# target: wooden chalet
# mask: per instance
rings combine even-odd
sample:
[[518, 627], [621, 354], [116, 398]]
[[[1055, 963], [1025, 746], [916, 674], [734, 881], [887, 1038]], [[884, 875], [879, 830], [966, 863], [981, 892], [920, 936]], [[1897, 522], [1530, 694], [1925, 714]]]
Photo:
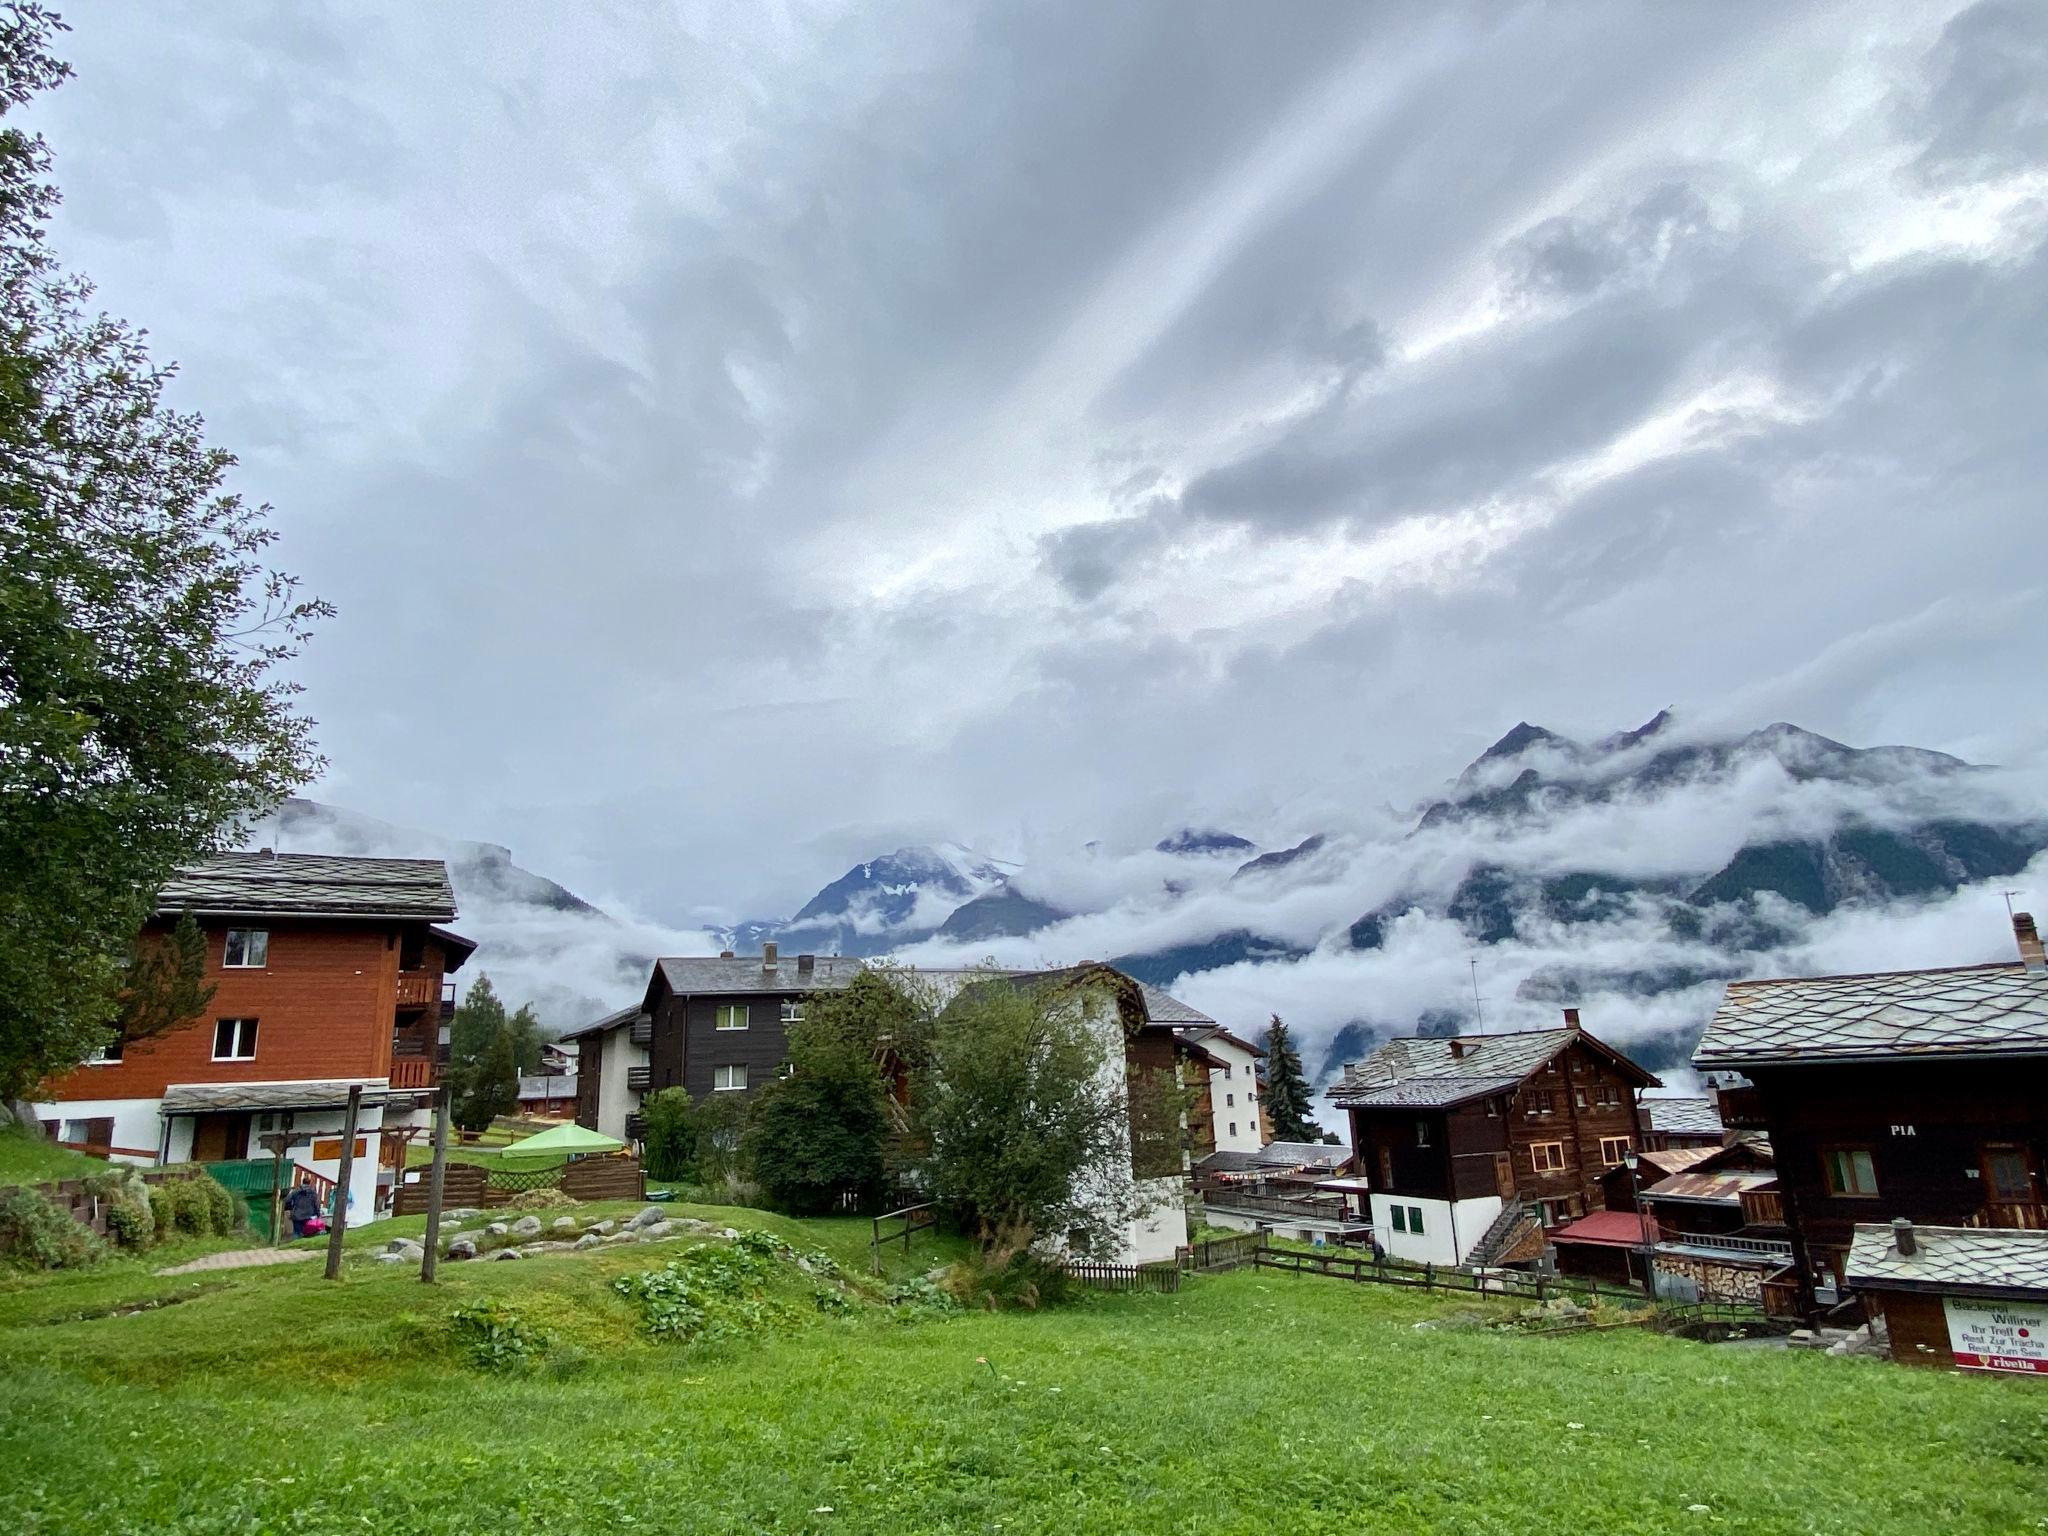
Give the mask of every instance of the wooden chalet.
[[1648, 1118], [1645, 1151], [1657, 1151], [1676, 1148], [1713, 1148], [1725, 1145], [1730, 1135], [1721, 1117], [1717, 1101], [1711, 1096], [1645, 1096], [1642, 1106]]
[[1642, 1144], [1645, 1125], [1637, 1096], [1659, 1079], [1582, 1030], [1577, 1008], [1564, 1010], [1564, 1028], [1506, 1034], [1391, 1040], [1362, 1062], [1349, 1065], [1327, 1096], [1348, 1113], [1359, 1174], [1369, 1182], [1374, 1242], [1393, 1257], [1440, 1264], [1484, 1264], [1534, 1259], [1543, 1246], [1542, 1232], [1605, 1207], [1604, 1177]]
[[1887, 1225], [1857, 1225], [1845, 1264], [1846, 1280], [1870, 1312], [1885, 1322], [1895, 1362], [1995, 1374], [2048, 1376], [2048, 1231], [1918, 1226], [1901, 1218]]
[[222, 854], [181, 870], [163, 888], [143, 941], [161, 940], [189, 913], [204, 936], [209, 1001], [196, 1019], [148, 1038], [116, 1042], [41, 1088], [36, 1112], [53, 1140], [94, 1154], [137, 1163], [205, 1162], [245, 1195], [261, 1196], [260, 1174], [276, 1165], [262, 1138], [285, 1138], [289, 1174], [325, 1188], [339, 1169], [342, 1112], [352, 1086], [362, 1090], [355, 1155], [377, 1171], [353, 1179], [350, 1220], [372, 1216], [403, 1163], [405, 1139], [420, 1129], [419, 1092], [440, 1082], [456, 972], [476, 946], [444, 926], [457, 912], [445, 865], [440, 861], [263, 852]]
[[1693, 1058], [1702, 1071], [1736, 1076], [1722, 1092], [1723, 1115], [1732, 1123], [1768, 1130], [1776, 1161], [1776, 1187], [1743, 1197], [1778, 1205], [1793, 1259], [1785, 1277], [1809, 1313], [1842, 1297], [1847, 1256], [1858, 1228], [1900, 1219], [1933, 1226], [2034, 1230], [2048, 1229], [2048, 1200], [2040, 1172], [2048, 1150], [2048, 969], [2033, 919], [2023, 912], [2014, 918], [2019, 960], [1941, 969], [1731, 983]]

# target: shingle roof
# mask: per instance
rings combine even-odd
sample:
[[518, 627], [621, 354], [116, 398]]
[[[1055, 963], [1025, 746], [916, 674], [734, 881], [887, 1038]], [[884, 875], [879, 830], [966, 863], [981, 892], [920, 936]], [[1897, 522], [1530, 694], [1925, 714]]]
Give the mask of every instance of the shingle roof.
[[1910, 1256], [1898, 1255], [1889, 1225], [1857, 1225], [1844, 1270], [1849, 1285], [1879, 1288], [1990, 1293], [2032, 1292], [2048, 1294], [2048, 1231], [1914, 1226], [1916, 1252]]
[[305, 914], [420, 918], [434, 923], [452, 918], [457, 910], [445, 863], [430, 859], [399, 859], [303, 854], [225, 853], [180, 870], [158, 892], [158, 911], [169, 916], [188, 909], [200, 914], [261, 915]]
[[818, 955], [809, 974], [800, 971], [796, 955], [781, 956], [774, 971], [765, 970], [761, 955], [732, 957], [663, 957], [656, 963], [674, 993], [692, 995], [800, 992], [818, 990], [835, 990], [847, 986], [865, 967], [857, 957]]
[[345, 1106], [350, 1087], [360, 1083], [365, 1088], [360, 1102], [365, 1106], [378, 1106], [396, 1098], [410, 1102], [421, 1096], [409, 1090], [391, 1090], [384, 1081], [355, 1079], [243, 1083], [201, 1083], [168, 1085], [161, 1100], [163, 1114], [189, 1114], [218, 1111], [270, 1111], [290, 1109], [333, 1108]]
[[[1581, 1040], [1625, 1066], [1649, 1086], [1658, 1080], [1591, 1036], [1569, 1028], [1446, 1038], [1420, 1037], [1389, 1040], [1361, 1062], [1349, 1064], [1326, 1096], [1342, 1107], [1445, 1107], [1493, 1092], [1507, 1091], [1525, 1080], [1575, 1040]], [[1426, 1080], [1436, 1087], [1406, 1089], [1419, 1080]]]
[[1150, 1023], [1172, 1025], [1212, 1025], [1216, 1022], [1205, 1014], [1172, 996], [1160, 988], [1140, 981], [1139, 985]]
[[1776, 1173], [1768, 1170], [1729, 1170], [1723, 1171], [1681, 1172], [1656, 1182], [1643, 1190], [1643, 1198], [1650, 1201], [1680, 1201], [1738, 1206], [1743, 1192], [1776, 1182]]
[[564, 1031], [558, 1038], [558, 1043], [573, 1040], [589, 1035], [605, 1033], [611, 1029], [629, 1024], [645, 1016], [639, 1006], [635, 1004], [607, 1015], [593, 1022]]
[[1220, 1150], [1197, 1160], [1196, 1168], [1213, 1173], [1261, 1172], [1276, 1173], [1315, 1168], [1330, 1169], [1350, 1161], [1352, 1149], [1341, 1144], [1288, 1142], [1275, 1141], [1253, 1151]]
[[2016, 962], [1940, 969], [1730, 983], [1693, 1056], [1696, 1067], [1740, 1069], [1750, 1064], [1957, 1055], [2048, 1055], [2048, 973], [2032, 972]]
[[1726, 1134], [1715, 1099], [1701, 1097], [1646, 1097], [1641, 1101], [1648, 1112], [1652, 1129], [1661, 1133], [1693, 1136]]

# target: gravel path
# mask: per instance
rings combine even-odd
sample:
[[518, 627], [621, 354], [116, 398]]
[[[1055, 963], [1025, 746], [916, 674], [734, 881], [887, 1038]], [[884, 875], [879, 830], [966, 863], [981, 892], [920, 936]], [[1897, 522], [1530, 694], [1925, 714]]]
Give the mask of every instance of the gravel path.
[[158, 1276], [172, 1276], [202, 1272], [278, 1265], [309, 1260], [318, 1256], [318, 1250], [304, 1249], [260, 1248], [256, 1249], [226, 1251], [209, 1255], [181, 1264], [160, 1269], [155, 1272]]

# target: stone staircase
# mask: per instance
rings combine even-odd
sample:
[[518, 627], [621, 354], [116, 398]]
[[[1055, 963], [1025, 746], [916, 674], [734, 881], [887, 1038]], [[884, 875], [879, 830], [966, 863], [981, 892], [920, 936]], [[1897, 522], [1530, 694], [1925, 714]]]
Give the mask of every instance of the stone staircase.
[[1461, 1262], [1463, 1267], [1478, 1268], [1496, 1265], [1540, 1228], [1539, 1220], [1520, 1204], [1511, 1202], [1505, 1206]]

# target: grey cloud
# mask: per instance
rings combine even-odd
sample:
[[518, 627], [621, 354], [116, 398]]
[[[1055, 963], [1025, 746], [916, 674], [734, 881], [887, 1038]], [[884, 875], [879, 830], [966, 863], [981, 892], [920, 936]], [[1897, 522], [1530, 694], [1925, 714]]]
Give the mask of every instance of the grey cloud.
[[1927, 138], [1914, 169], [1930, 182], [1982, 179], [2037, 167], [2048, 161], [2048, 10], [2024, 0], [1983, 0], [1948, 22], [1928, 61], [1926, 94], [1905, 111], [1908, 126]]
[[1512, 242], [1501, 255], [1512, 289], [1532, 295], [1583, 298], [1619, 279], [1649, 280], [1671, 255], [1677, 245], [1713, 234], [1712, 212], [1697, 190], [1682, 181], [1658, 186], [1640, 200], [1597, 220], [1567, 215], [1545, 220]]

